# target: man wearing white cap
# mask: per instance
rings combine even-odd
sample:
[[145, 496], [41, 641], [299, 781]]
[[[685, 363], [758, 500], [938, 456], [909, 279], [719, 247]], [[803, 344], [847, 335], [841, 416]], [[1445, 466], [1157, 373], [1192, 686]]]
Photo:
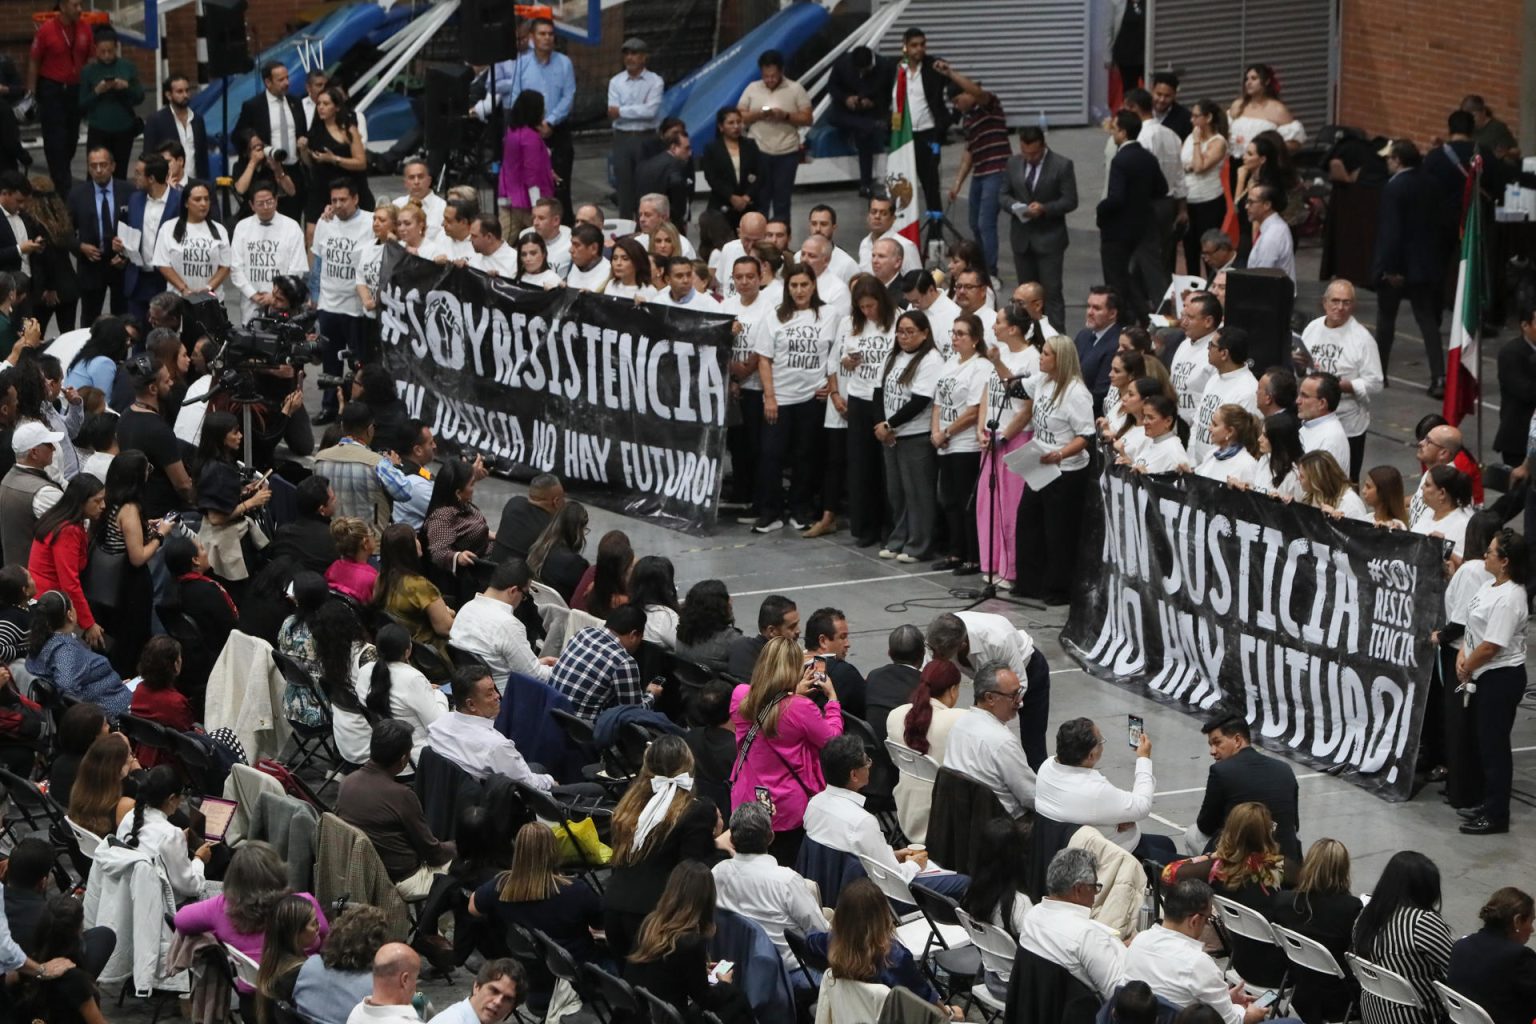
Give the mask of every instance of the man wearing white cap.
[[659, 125], [664, 83], [660, 76], [646, 69], [648, 46], [642, 38], [630, 37], [622, 44], [623, 71], [615, 75], [608, 84], [607, 113], [613, 124], [614, 136], [612, 154], [619, 204], [619, 218], [636, 219], [640, 192], [637, 183], [638, 166], [645, 155], [647, 144], [654, 138]]
[[18, 425], [12, 436], [12, 448], [17, 461], [0, 481], [0, 552], [7, 564], [24, 564], [28, 559], [36, 523], [62, 496], [62, 491], [46, 472], [53, 458], [56, 446], [64, 439], [64, 434], [50, 430], [41, 422], [29, 420]]

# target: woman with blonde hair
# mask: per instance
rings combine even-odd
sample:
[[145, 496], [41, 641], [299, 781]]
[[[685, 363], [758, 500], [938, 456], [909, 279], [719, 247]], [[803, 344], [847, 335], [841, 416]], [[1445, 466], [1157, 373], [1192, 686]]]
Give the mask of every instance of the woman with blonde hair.
[[427, 217], [422, 207], [413, 201], [409, 201], [398, 207], [396, 218], [395, 234], [399, 242], [409, 254], [418, 255], [426, 240], [427, 226]]
[[68, 255], [73, 250], [75, 229], [63, 197], [57, 192], [51, 179], [42, 175], [33, 175], [30, 180], [32, 192], [27, 209], [42, 228], [46, 244], [41, 251], [31, 257], [33, 282], [45, 282], [42, 291], [33, 293], [33, 303], [39, 325], [46, 330], [51, 318], [57, 318], [59, 334], [74, 330], [76, 325], [76, 305], [82, 295], [78, 277]]
[[1274, 923], [1297, 932], [1326, 946], [1346, 972], [1346, 978], [1340, 979], [1304, 970], [1293, 975], [1296, 985], [1293, 1006], [1304, 1021], [1340, 1020], [1358, 993], [1358, 985], [1349, 974], [1345, 953], [1349, 951], [1356, 921], [1363, 907], [1361, 900], [1352, 894], [1350, 856], [1344, 844], [1335, 839], [1325, 838], [1315, 841], [1305, 855], [1296, 889], [1281, 893], [1273, 905], [1271, 919]]
[[1041, 463], [1058, 468], [1060, 475], [1041, 489], [1026, 488], [1018, 507], [1016, 590], [1054, 605], [1068, 604], [1082, 520], [1080, 513], [1089, 475], [1089, 440], [1094, 431], [1093, 398], [1083, 380], [1076, 346], [1067, 337], [1049, 337], [1041, 351], [1038, 371], [1022, 382], [1034, 440], [1043, 451]]
[[1262, 482], [1258, 458], [1259, 452], [1260, 420], [1240, 405], [1229, 403], [1219, 406], [1213, 415], [1210, 431], [1212, 449], [1195, 469], [1196, 475], [1224, 483], [1234, 482], [1252, 487]]
[[1373, 522], [1373, 515], [1370, 509], [1354, 490], [1344, 470], [1329, 452], [1315, 450], [1304, 453], [1297, 463], [1298, 474], [1302, 492], [1302, 504], [1317, 508], [1332, 516], [1340, 516], [1363, 522]]
[[708, 957], [708, 942], [714, 932], [716, 885], [709, 867], [696, 861], [684, 861], [672, 871], [653, 909], [643, 920], [634, 949], [625, 960], [624, 977], [687, 1016], [688, 1006], [711, 1012], [724, 1024], [750, 1024], [755, 1018], [743, 993], [734, 986], [734, 969], [725, 971], [712, 983], [709, 974], [714, 965]]
[[[834, 737], [843, 733], [842, 709], [833, 682], [791, 637], [776, 637], [768, 641], [758, 656], [750, 683], [736, 686], [731, 698], [731, 719], [737, 742], [737, 755], [732, 771], [731, 801], [733, 806], [758, 798], [758, 789], [767, 791], [773, 813], [774, 844], [770, 850], [780, 864], [794, 864], [804, 835], [803, 818], [809, 798], [826, 787], [820, 764], [820, 750]], [[818, 691], [827, 698], [823, 707], [811, 697]]]
[[602, 928], [603, 918], [600, 896], [590, 886], [561, 873], [561, 861], [558, 843], [550, 828], [536, 821], [523, 825], [516, 837], [511, 868], [479, 886], [473, 893], [468, 909], [474, 917], [493, 917], [500, 927], [497, 935], [513, 924], [544, 931], [580, 962], [590, 961], [596, 954], [592, 930]]
[[676, 226], [669, 221], [662, 221], [648, 237], [648, 250], [651, 255], [667, 258], [684, 255], [679, 232]]
[[659, 736], [647, 748], [640, 773], [616, 806], [611, 820], [612, 872], [603, 900], [603, 920], [609, 946], [619, 957], [631, 952], [646, 914], [656, 906], [672, 870], [681, 862], [693, 860], [711, 864], [724, 856], [724, 841], [718, 840], [719, 812], [711, 802], [694, 797], [694, 757], [681, 736]]

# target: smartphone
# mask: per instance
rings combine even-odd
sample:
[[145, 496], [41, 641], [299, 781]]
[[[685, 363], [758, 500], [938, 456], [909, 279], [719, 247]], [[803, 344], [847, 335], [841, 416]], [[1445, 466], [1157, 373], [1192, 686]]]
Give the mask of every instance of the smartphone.
[[722, 980], [726, 974], [733, 970], [734, 966], [732, 961], [722, 960], [717, 962], [711, 973], [712, 978], [717, 981]]
[[259, 475], [255, 482], [258, 485], [265, 483], [275, 470], [275, 467], [274, 467]]
[[1144, 731], [1144, 721], [1142, 717], [1135, 715], [1128, 715], [1128, 745], [1133, 749], [1139, 747]]
[[769, 791], [766, 787], [758, 786], [754, 788], [754, 795], [756, 802], [771, 809], [772, 807], [772, 799]]
[[1278, 990], [1269, 990], [1256, 998], [1253, 1004], [1262, 1008], [1269, 1008], [1276, 1000], [1278, 996]]

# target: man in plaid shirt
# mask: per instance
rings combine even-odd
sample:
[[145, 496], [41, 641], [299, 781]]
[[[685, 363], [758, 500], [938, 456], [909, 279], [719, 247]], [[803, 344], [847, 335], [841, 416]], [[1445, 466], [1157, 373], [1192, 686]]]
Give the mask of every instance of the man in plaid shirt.
[[643, 688], [638, 664], [632, 655], [642, 641], [646, 620], [644, 610], [633, 606], [621, 606], [609, 615], [604, 626], [584, 628], [566, 645], [551, 671], [550, 685], [570, 699], [576, 716], [590, 723], [608, 707], [626, 704], [651, 704], [661, 688], [657, 683]]

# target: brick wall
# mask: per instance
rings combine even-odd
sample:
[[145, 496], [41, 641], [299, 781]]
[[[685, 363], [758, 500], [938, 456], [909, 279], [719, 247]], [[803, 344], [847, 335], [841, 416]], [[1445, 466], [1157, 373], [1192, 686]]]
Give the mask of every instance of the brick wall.
[[1348, 0], [1341, 5], [1338, 123], [1362, 128], [1367, 134], [1412, 138], [1421, 145], [1445, 131], [1445, 117], [1467, 93], [1480, 93], [1499, 118], [1518, 132], [1524, 8], [1522, 0], [1481, 0], [1474, 16], [1466, 5], [1442, 0]]

